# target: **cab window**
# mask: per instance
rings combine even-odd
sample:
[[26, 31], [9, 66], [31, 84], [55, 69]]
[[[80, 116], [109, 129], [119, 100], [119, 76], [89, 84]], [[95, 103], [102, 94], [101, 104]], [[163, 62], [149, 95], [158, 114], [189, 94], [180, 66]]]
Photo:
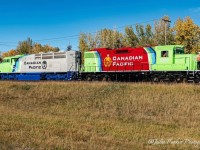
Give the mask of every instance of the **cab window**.
[[161, 57], [168, 57], [168, 51], [161, 51]]
[[5, 63], [9, 63], [10, 61], [10, 59], [4, 59], [3, 62]]
[[182, 47], [176, 47], [175, 52], [175, 54], [184, 54], [184, 48]]
[[16, 62], [17, 58], [10, 59], [12, 60], [12, 64], [14, 62]]

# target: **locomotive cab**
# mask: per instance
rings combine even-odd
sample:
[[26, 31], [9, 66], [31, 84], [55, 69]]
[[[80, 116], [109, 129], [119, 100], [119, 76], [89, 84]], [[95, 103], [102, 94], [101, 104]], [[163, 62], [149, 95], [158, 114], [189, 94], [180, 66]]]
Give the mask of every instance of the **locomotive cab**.
[[23, 55], [15, 55], [17, 56], [5, 57], [0, 64], [0, 72], [13, 72], [13, 71], [15, 68], [16, 61]]
[[184, 46], [180, 45], [168, 45], [164, 46], [157, 46], [155, 47], [156, 55], [156, 64], [152, 66], [152, 70], [157, 71], [172, 71], [195, 70], [197, 69], [197, 65], [196, 56], [195, 54], [185, 54], [184, 51]]

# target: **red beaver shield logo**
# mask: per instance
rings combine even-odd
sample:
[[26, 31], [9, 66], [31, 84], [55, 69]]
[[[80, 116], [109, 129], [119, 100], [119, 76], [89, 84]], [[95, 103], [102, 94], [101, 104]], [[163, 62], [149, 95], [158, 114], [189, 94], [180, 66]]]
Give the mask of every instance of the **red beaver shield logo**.
[[112, 63], [112, 60], [108, 54], [106, 58], [105, 56], [104, 63], [105, 68], [106, 67], [110, 67]]

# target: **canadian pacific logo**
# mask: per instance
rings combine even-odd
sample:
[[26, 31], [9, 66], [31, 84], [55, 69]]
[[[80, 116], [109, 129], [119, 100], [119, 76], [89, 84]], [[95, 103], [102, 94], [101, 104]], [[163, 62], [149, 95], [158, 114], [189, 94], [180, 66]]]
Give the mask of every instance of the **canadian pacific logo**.
[[42, 68], [45, 69], [47, 68], [47, 63], [48, 62], [44, 61], [42, 63]]
[[143, 56], [114, 56], [111, 58], [108, 54], [107, 57], [104, 58], [104, 66], [106, 67], [110, 67], [111, 65], [114, 66], [133, 66], [134, 64], [134, 62], [139, 62], [143, 60]]
[[105, 56], [104, 63], [105, 68], [106, 67], [110, 67], [112, 63], [112, 60], [108, 54], [106, 58]]

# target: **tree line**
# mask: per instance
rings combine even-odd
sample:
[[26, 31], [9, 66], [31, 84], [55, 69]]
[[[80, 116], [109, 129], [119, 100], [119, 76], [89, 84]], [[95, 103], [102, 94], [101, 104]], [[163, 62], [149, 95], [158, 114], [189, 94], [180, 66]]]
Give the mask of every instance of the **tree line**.
[[[183, 19], [179, 18], [175, 23], [173, 27], [170, 26], [170, 19], [168, 16], [164, 16], [163, 19], [154, 22], [154, 29], [150, 24], [144, 25], [146, 26], [137, 24], [138, 25], [132, 26], [126, 26], [124, 32], [120, 32], [116, 30], [108, 29], [103, 29], [99, 31], [94, 34], [81, 33], [79, 37], [79, 48], [82, 52], [97, 48], [103, 47], [108, 48], [133, 47], [147, 46], [154, 45], [165, 45], [165, 43], [166, 42], [167, 45], [176, 44], [184, 45], [185, 47], [185, 53], [196, 53], [199, 51], [199, 47], [200, 43], [199, 44], [200, 32], [200, 27], [194, 23], [192, 19], [189, 17], [187, 17]], [[165, 42], [165, 36], [167, 37]]]
[[47, 52], [51, 51], [54, 52], [58, 52], [59, 50], [59, 48], [57, 47], [53, 47], [48, 45], [44, 45], [44, 46], [38, 43], [34, 43], [31, 38], [26, 38], [28, 39], [24, 41], [20, 41], [18, 44], [18, 45], [16, 49], [12, 49], [7, 52], [2, 53], [2, 58], [10, 56], [18, 55], [27, 54], [36, 54], [40, 52]]

